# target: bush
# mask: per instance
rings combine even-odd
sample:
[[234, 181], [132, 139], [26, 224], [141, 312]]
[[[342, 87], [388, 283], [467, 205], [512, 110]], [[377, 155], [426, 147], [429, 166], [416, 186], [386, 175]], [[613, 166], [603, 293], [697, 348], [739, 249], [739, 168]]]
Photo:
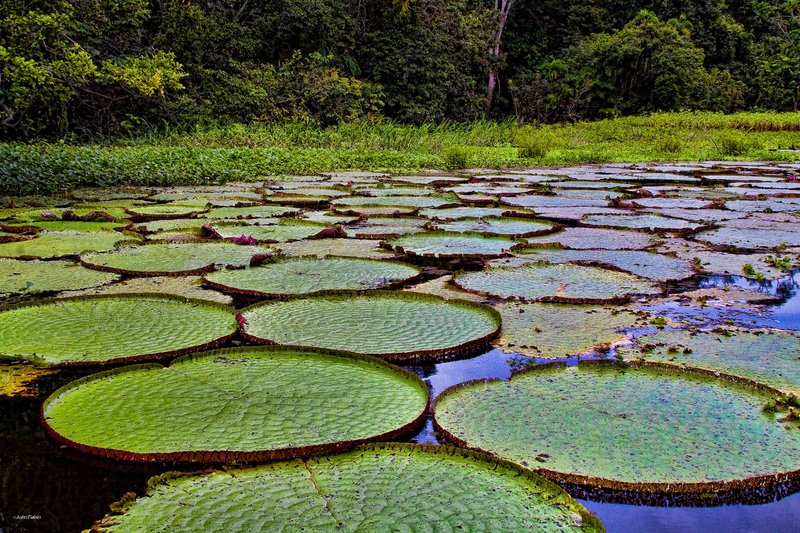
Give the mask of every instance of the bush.
[[463, 147], [449, 147], [444, 154], [444, 158], [447, 168], [453, 170], [468, 168], [470, 158], [468, 149]]

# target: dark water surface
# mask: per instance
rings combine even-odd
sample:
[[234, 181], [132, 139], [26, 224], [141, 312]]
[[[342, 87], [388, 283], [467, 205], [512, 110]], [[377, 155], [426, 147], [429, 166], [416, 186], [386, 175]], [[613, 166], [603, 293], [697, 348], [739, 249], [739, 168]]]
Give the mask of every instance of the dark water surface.
[[[39, 419], [42, 400], [56, 388], [81, 374], [61, 374], [54, 378], [47, 377], [39, 381], [36, 398], [16, 398], [0, 397], [0, 533], [23, 532], [73, 532], [85, 529], [108, 512], [108, 506], [128, 492], [143, 493], [148, 478], [171, 468], [167, 467], [128, 466], [86, 459], [46, 438]], [[662, 505], [636, 505], [599, 501], [608, 496], [596, 496], [579, 500], [603, 521], [609, 532], [776, 532], [800, 532], [800, 493], [776, 496], [762, 495], [768, 502], [759, 504], [728, 503], [702, 507], [692, 506], [685, 503]], [[405, 366], [428, 381], [434, 396], [451, 385], [477, 378], [508, 378], [520, 356], [493, 349], [488, 353], [467, 359], [420, 366]], [[782, 301], [742, 320], [752, 325], [800, 329], [800, 273], [772, 283], [750, 282], [740, 277], [707, 277], [700, 282], [701, 287], [739, 286], [778, 296]], [[730, 317], [714, 309], [689, 308], [671, 304], [657, 310], [668, 315], [690, 316], [699, 312], [707, 322], [722, 321]], [[416, 442], [438, 442], [430, 421], [412, 440]], [[570, 358], [567, 363], [574, 363], [578, 358]]]

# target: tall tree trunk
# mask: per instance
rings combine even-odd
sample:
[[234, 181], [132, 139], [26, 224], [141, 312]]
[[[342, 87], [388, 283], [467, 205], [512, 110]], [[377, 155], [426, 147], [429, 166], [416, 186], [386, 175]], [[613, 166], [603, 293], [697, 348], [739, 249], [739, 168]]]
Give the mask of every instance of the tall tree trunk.
[[505, 27], [508, 20], [509, 13], [514, 3], [514, 0], [494, 0], [494, 5], [493, 9], [496, 20], [496, 24], [493, 38], [488, 51], [489, 55], [489, 59], [487, 89], [485, 108], [486, 115], [489, 115], [493, 106], [495, 94], [499, 85], [499, 77], [498, 72], [500, 57], [500, 48], [502, 36]]

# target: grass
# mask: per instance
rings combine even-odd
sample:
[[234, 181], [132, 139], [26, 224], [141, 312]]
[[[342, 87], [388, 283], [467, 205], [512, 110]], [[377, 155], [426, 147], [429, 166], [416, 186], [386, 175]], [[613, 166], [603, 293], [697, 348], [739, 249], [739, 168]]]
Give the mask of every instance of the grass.
[[411, 126], [384, 121], [340, 125], [323, 129], [303, 123], [234, 125], [200, 129], [189, 132], [146, 133], [135, 137], [100, 139], [88, 144], [45, 143], [33, 144], [0, 143], [0, 195], [49, 194], [86, 186], [199, 184], [253, 179], [272, 174], [308, 174], [326, 171], [359, 170], [409, 172], [423, 169], [500, 168], [617, 162], [684, 161], [735, 159], [800, 161], [800, 152], [779, 151], [800, 149], [800, 113], [744, 113], [729, 115], [710, 113], [667, 113], [567, 125], [519, 126], [509, 121]]

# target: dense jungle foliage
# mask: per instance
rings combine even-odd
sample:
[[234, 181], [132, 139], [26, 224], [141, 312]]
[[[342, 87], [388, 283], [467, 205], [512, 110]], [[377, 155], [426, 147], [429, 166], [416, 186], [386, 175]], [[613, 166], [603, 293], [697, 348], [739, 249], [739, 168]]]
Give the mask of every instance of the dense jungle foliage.
[[228, 123], [302, 121], [320, 126], [372, 117], [386, 117], [402, 123], [467, 122], [487, 116], [487, 72], [499, 82], [496, 96], [488, 102], [489, 117], [514, 117], [520, 123], [567, 122], [669, 110], [758, 110], [796, 111], [800, 105], [800, 2], [796, 0], [602, 0], [506, 0], [508, 19], [503, 18], [499, 1], [473, 0], [4, 0], [0, 5], [0, 136], [6, 139], [124, 133]]

